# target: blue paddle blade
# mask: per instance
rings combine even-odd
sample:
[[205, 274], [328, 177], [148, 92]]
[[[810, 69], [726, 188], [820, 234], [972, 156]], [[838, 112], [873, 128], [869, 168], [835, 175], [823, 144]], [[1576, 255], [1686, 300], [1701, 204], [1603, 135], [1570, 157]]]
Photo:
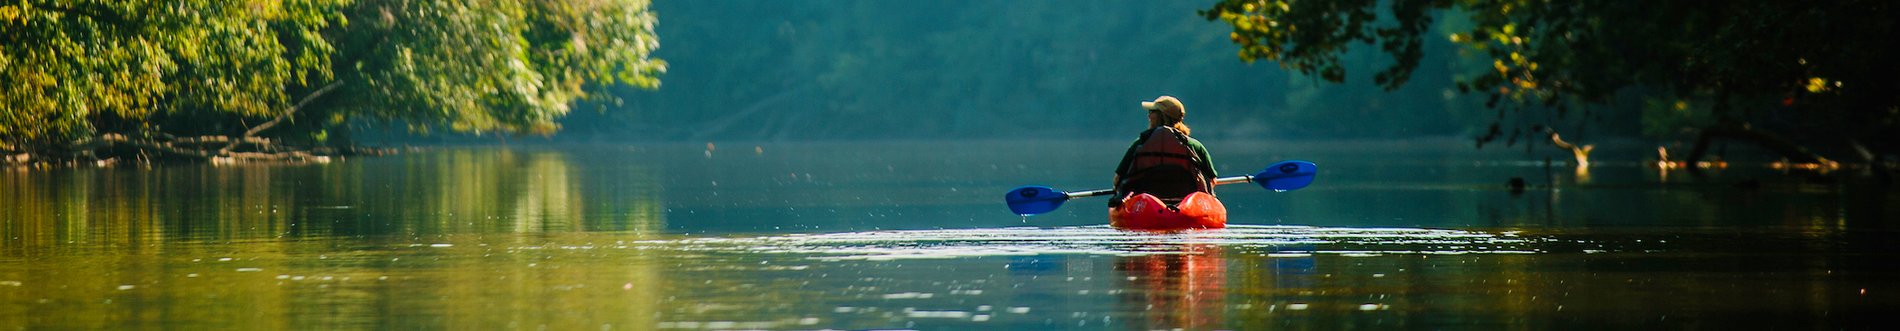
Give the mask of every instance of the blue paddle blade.
[[1027, 216], [1045, 213], [1055, 210], [1070, 197], [1067, 194], [1049, 187], [1041, 186], [1024, 186], [1012, 190], [1006, 193], [1006, 201], [1011, 211], [1019, 215]]
[[1275, 163], [1254, 174], [1254, 182], [1266, 189], [1277, 191], [1288, 191], [1303, 188], [1312, 183], [1316, 176], [1317, 166], [1309, 161], [1290, 160]]

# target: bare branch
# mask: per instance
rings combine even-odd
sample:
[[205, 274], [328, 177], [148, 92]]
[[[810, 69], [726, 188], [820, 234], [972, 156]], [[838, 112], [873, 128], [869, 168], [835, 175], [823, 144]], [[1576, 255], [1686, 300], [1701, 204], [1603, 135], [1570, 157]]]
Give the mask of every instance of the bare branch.
[[263, 131], [269, 129], [290, 118], [299, 110], [308, 104], [342, 85], [342, 81], [334, 81], [317, 90], [306, 96], [286, 111], [270, 121], [261, 124], [248, 130], [243, 134], [229, 143], [218, 151], [217, 155], [228, 155], [231, 149], [235, 148], [239, 142], [248, 140]]

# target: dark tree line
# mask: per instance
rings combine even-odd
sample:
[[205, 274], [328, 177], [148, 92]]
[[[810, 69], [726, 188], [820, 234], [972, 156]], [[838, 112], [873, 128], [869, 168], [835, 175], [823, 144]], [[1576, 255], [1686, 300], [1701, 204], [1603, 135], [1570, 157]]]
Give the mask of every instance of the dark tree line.
[[[1900, 40], [1893, 3], [1885, 1], [1715, 1], [1641, 2], [1621, 1], [1364, 1], [1222, 0], [1200, 14], [1228, 24], [1243, 61], [1269, 60], [1297, 72], [1337, 82], [1348, 76], [1340, 55], [1353, 47], [1375, 46], [1394, 60], [1372, 78], [1387, 89], [1411, 82], [1427, 38], [1444, 38], [1465, 47], [1460, 51], [1479, 56], [1491, 66], [1453, 76], [1459, 92], [1484, 96], [1487, 106], [1501, 110], [1478, 143], [1548, 133], [1547, 124], [1508, 120], [1506, 115], [1555, 114], [1557, 118], [1578, 108], [1643, 100], [1638, 107], [1590, 107], [1594, 111], [1637, 114], [1647, 133], [1666, 137], [1684, 135], [1694, 141], [1689, 160], [1701, 159], [1713, 140], [1728, 139], [1754, 143], [1796, 162], [1828, 164], [1844, 156], [1877, 164], [1900, 149], [1896, 123], [1900, 116], [1900, 65], [1894, 65], [1893, 40]], [[1470, 29], [1437, 35], [1429, 27], [1441, 19], [1467, 23]]]

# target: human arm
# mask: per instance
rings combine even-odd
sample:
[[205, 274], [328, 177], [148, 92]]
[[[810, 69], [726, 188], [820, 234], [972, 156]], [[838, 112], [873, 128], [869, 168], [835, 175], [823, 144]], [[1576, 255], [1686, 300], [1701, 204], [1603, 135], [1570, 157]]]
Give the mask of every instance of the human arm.
[[1137, 149], [1143, 139], [1137, 139], [1128, 147], [1115, 170], [1111, 186], [1116, 195], [1109, 199], [1108, 206], [1114, 208], [1119, 206], [1121, 195], [1123, 192], [1120, 186], [1122, 177], [1128, 172]]

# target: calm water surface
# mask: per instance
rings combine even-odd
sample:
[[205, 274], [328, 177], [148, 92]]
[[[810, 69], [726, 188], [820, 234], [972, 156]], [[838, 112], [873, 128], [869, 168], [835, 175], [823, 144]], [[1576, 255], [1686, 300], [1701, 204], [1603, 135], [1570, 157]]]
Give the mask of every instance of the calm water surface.
[[[1151, 234], [1106, 229], [1103, 199], [1074, 200], [1056, 212], [1028, 219], [1008, 213], [1001, 192], [1028, 183], [1076, 190], [1102, 188], [1124, 142], [699, 144], [603, 146], [441, 148], [395, 156], [314, 164], [0, 171], [0, 329], [907, 329], [1390, 329], [1695, 328], [1804, 329], [1881, 328], [1900, 302], [1900, 237], [1894, 225], [1900, 198], [1866, 176], [1790, 174], [1743, 164], [1702, 177], [1612, 161], [1582, 171], [1543, 165], [1541, 155], [1434, 145], [1210, 142], [1223, 174], [1239, 174], [1281, 159], [1308, 159], [1322, 165], [1318, 183], [1284, 194], [1237, 186], [1220, 188], [1235, 227], [1222, 230]], [[1515, 195], [1503, 185], [1510, 176], [1526, 178], [1531, 188]]]

